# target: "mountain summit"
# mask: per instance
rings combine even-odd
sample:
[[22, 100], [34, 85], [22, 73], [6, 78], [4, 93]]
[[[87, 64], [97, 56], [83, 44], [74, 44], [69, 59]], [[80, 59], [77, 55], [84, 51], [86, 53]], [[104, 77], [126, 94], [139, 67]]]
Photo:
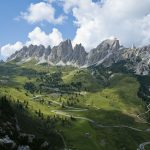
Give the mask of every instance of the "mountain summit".
[[74, 49], [71, 42], [71, 40], [67, 40], [62, 42], [57, 46], [54, 46], [52, 49], [50, 46], [46, 48], [42, 45], [39, 46], [35, 45], [26, 46], [12, 55], [6, 60], [8, 61], [15, 60], [19, 62], [26, 62], [32, 59], [38, 60], [38, 64], [43, 63], [48, 63], [48, 64], [61, 66], [70, 65], [77, 67], [86, 67], [94, 65], [102, 65], [106, 67], [108, 67], [112, 65], [113, 64], [123, 61], [127, 62], [126, 65], [128, 68], [130, 64], [130, 69], [132, 69], [135, 73], [144, 75], [149, 74], [150, 68], [150, 45], [139, 48], [131, 47], [133, 48], [126, 48], [120, 45], [119, 40], [115, 38], [116, 39], [108, 39], [99, 44], [96, 48], [92, 49], [89, 53], [86, 52], [84, 47], [80, 44], [75, 45]]

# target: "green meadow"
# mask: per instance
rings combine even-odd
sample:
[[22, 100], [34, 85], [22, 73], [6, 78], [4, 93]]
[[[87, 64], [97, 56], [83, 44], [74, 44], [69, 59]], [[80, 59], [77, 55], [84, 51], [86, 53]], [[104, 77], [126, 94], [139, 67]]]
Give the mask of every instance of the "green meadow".
[[[84, 69], [75, 68], [70, 66], [63, 67], [55, 66], [49, 66], [46, 64], [37, 65], [35, 61], [33, 61], [22, 64], [16, 64], [15, 62], [0, 64], [0, 95], [7, 95], [13, 102], [22, 104], [23, 105], [28, 102], [27, 110], [33, 119], [39, 110], [42, 114], [42, 119], [39, 115], [39, 120], [46, 119], [50, 117], [54, 119], [53, 128], [58, 131], [62, 138], [66, 149], [77, 150], [133, 150], [138, 148], [140, 144], [150, 140], [149, 124], [143, 123], [148, 120], [148, 115], [143, 115], [141, 120], [137, 116], [137, 115], [145, 112], [147, 104], [145, 101], [138, 97], [138, 92], [141, 85], [135, 76], [131, 75], [130, 73], [116, 72], [108, 70], [88, 68]], [[17, 112], [21, 126], [26, 130], [34, 133], [37, 132], [30, 124], [30, 117], [23, 117]], [[37, 122], [36, 127], [40, 126], [40, 122]], [[40, 135], [42, 136], [42, 130], [39, 129]], [[146, 146], [145, 149], [148, 150], [150, 147]], [[50, 128], [46, 129], [50, 131]]]

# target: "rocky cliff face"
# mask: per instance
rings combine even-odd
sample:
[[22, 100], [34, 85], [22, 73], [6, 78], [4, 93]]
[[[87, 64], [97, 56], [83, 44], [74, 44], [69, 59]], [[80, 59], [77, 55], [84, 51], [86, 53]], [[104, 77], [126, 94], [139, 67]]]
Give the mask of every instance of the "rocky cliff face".
[[74, 48], [73, 52], [69, 60], [69, 62], [72, 62], [70, 63], [78, 66], [82, 66], [85, 65], [86, 61], [86, 58], [88, 54], [85, 50], [83, 46], [81, 44], [77, 44]]
[[81, 66], [85, 64], [86, 60], [87, 53], [84, 48], [81, 44], [75, 46], [73, 50], [71, 40], [67, 40], [62, 42], [57, 46], [53, 46], [52, 50], [50, 46], [46, 48], [43, 46], [42, 45], [38, 46], [34, 45], [30, 45], [29, 47], [24, 47], [19, 51], [9, 57], [7, 61], [16, 60], [22, 62], [29, 61], [27, 60], [35, 59], [40, 63], [48, 62], [49, 63], [52, 65], [68, 65]]
[[149, 74], [150, 66], [150, 45], [140, 48], [126, 48], [122, 46], [121, 47], [118, 39], [114, 39], [112, 40], [106, 40], [99, 44], [96, 48], [92, 49], [89, 53], [86, 52], [84, 47], [80, 44], [78, 44], [73, 48], [70, 40], [68, 40], [61, 42], [58, 46], [54, 46], [51, 50], [51, 47], [46, 48], [42, 45], [38, 46], [34, 45], [30, 45], [29, 47], [24, 47], [19, 51], [12, 55], [7, 61], [10, 61], [15, 59], [22, 62], [27, 61], [34, 58], [39, 62], [37, 63], [42, 63], [46, 62], [52, 65], [70, 65], [78, 67], [87, 67], [93, 65], [102, 65], [106, 67], [110, 66], [113, 64], [123, 60], [124, 61], [129, 61], [132, 63], [131, 68], [135, 73], [144, 75]]
[[123, 59], [126, 60], [130, 61], [132, 64], [133, 69], [137, 75], [138, 74], [146, 75], [150, 73], [150, 45], [147, 46], [145, 46], [141, 48], [138, 48], [126, 49], [122, 55]]
[[39, 61], [43, 58], [42, 57], [46, 58], [47, 55], [45, 54], [50, 54], [51, 49], [49, 48], [51, 47], [49, 47], [45, 49], [46, 48], [42, 45], [38, 46], [34, 45], [30, 45], [29, 47], [25, 46], [19, 51], [18, 51], [9, 57], [7, 61], [8, 61], [16, 59], [19, 61], [26, 61], [32, 58], [34, 58]]
[[68, 61], [71, 56], [73, 52], [72, 44], [70, 40], [65, 40], [67, 41], [62, 42], [57, 46], [55, 46], [53, 47], [49, 57], [49, 61], [53, 62], [55, 64], [61, 63], [59, 62], [66, 63]]
[[116, 40], [106, 40], [104, 41], [99, 45], [95, 49], [91, 50], [88, 56], [87, 62], [88, 66], [96, 64], [96, 65], [103, 64], [106, 66], [112, 65], [111, 64], [116, 62], [119, 54], [121, 53], [121, 47], [119, 43], [119, 40], [115, 39]]

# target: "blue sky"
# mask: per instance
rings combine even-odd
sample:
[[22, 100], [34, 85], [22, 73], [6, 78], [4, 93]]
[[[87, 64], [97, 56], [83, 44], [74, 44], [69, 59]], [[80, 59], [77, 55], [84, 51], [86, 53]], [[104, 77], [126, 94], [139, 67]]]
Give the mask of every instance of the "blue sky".
[[1, 46], [8, 43], [12, 43], [15, 42], [20, 39], [24, 41], [26, 38], [27, 33], [34, 27], [28, 25], [27, 24], [25, 21], [19, 21], [19, 22], [14, 20], [20, 13], [22, 11], [26, 9], [32, 1], [33, 0], [27, 0], [22, 1], [18, 0], [1, 0], [0, 11], [0, 17], [2, 21], [0, 27], [1, 25], [0, 32], [0, 44]]
[[59, 44], [62, 41], [66, 39], [72, 39], [73, 46], [80, 43], [85, 47], [86, 51], [90, 51], [91, 49], [95, 47], [101, 42], [106, 39], [111, 39], [118, 38], [121, 44], [127, 47], [131, 47], [132, 44], [139, 46], [150, 44], [150, 0], [138, 1], [140, 0], [8, 0], [1, 0], [0, 9], [0, 17], [1, 21], [0, 28], [0, 52], [2, 57], [7, 58], [16, 51], [20, 50], [23, 46], [27, 46], [31, 44], [38, 45], [43, 44], [46, 48], [49, 44], [52, 47]]
[[[65, 21], [63, 25], [54, 25], [46, 22], [42, 23], [45, 25], [41, 25], [41, 23], [30, 24], [24, 20], [22, 20], [16, 21], [15, 19], [18, 15], [19, 17], [20, 12], [24, 11], [28, 8], [31, 3], [37, 3], [42, 1], [40, 0], [1, 0], [0, 9], [0, 17], [2, 21], [0, 25], [0, 46], [2, 46], [8, 43], [14, 43], [19, 40], [23, 42], [24, 42], [28, 39], [27, 38], [28, 33], [32, 31], [36, 26], [40, 26], [45, 32], [51, 32], [53, 27], [55, 27], [59, 29], [62, 33], [64, 38], [66, 39], [68, 38], [72, 39], [75, 35], [75, 31], [76, 27], [73, 23], [73, 16], [71, 15], [69, 15], [67, 21]], [[61, 8], [54, 4], [55, 7], [57, 11], [56, 10], [56, 15], [63, 13]]]

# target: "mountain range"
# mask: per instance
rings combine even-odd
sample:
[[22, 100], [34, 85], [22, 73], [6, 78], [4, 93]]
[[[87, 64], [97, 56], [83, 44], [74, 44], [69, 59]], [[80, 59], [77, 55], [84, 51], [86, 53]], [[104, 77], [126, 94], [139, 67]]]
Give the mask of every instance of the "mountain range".
[[121, 62], [125, 62], [124, 66], [128, 69], [132, 70], [135, 74], [146, 75], [150, 73], [150, 45], [145, 46], [138, 48], [134, 46], [131, 47], [133, 48], [127, 48], [121, 45], [120, 44], [119, 40], [115, 38], [116, 39], [110, 40], [112, 39], [108, 39], [100, 43], [97, 47], [93, 49], [88, 53], [82, 45], [83, 44], [78, 44], [73, 47], [70, 39], [62, 42], [57, 46], [55, 46], [52, 48], [49, 46], [46, 48], [42, 45], [37, 46], [37, 45], [24, 46], [21, 50], [16, 52], [7, 59], [7, 62], [14, 60], [15, 60], [20, 63], [23, 63], [29, 61], [33, 59], [37, 60], [37, 64], [48, 63], [49, 65], [53, 65], [62, 66], [69, 65], [82, 68], [91, 66], [96, 65], [96, 66], [101, 65], [105, 67], [108, 67], [114, 64]]

